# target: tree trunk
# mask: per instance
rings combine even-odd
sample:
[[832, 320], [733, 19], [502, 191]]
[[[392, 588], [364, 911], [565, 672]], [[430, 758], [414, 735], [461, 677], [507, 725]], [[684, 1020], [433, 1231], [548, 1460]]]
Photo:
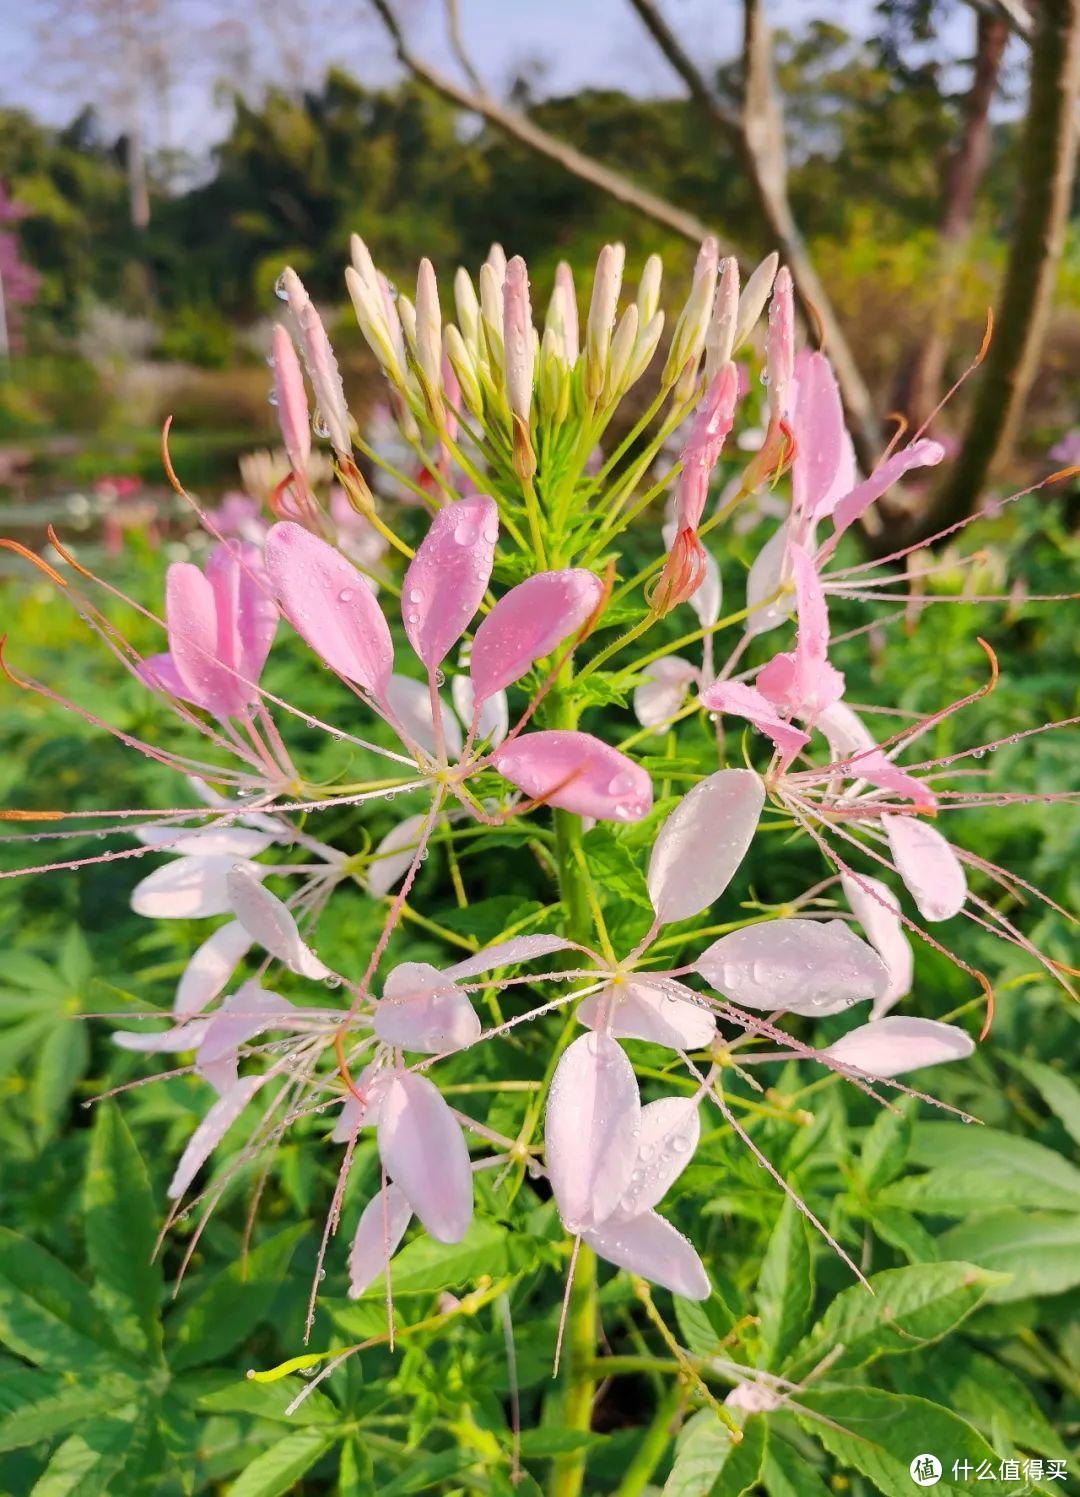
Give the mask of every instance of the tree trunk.
[[996, 331], [981, 377], [979, 390], [958, 459], [923, 528], [923, 535], [964, 518], [972, 512], [988, 476], [1008, 459], [1036, 370], [1050, 314], [1052, 291], [1062, 251], [1076, 161], [1078, 97], [1080, 93], [1080, 0], [1038, 0], [1035, 7], [1028, 111], [1020, 151], [1020, 176], [1008, 263], [998, 311]]

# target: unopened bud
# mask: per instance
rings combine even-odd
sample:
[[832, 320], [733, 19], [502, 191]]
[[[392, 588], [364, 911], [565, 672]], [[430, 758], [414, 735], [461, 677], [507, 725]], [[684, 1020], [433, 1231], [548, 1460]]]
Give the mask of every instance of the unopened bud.
[[626, 250], [621, 244], [603, 246], [598, 258], [594, 278], [586, 334], [586, 359], [584, 384], [586, 397], [592, 404], [600, 397], [605, 383], [613, 326], [617, 310]]
[[716, 290], [718, 255], [717, 241], [710, 235], [703, 243], [697, 257], [691, 289], [674, 331], [671, 345], [663, 376], [664, 385], [672, 383], [687, 375], [692, 390], [696, 375], [696, 368], [705, 344]]
[[507, 266], [507, 258], [501, 243], [495, 242], [490, 247], [486, 262], [492, 269], [497, 278], [500, 291], [504, 280]]
[[555, 287], [560, 296], [560, 308], [562, 320], [562, 334], [563, 354], [566, 361], [571, 366], [576, 363], [580, 350], [578, 309], [572, 269], [566, 261], [561, 261], [555, 271]]
[[484, 336], [487, 347], [487, 361], [494, 372], [501, 373], [503, 362], [502, 324], [503, 316], [502, 300], [504, 275], [500, 276], [488, 261], [480, 267], [479, 279], [480, 303]]
[[362, 334], [387, 377], [400, 388], [404, 382], [404, 367], [403, 352], [399, 349], [400, 337], [400, 324], [395, 310], [393, 329], [387, 323], [386, 310], [378, 282], [373, 286], [368, 284], [351, 265], [345, 272], [346, 284]]
[[399, 295], [395, 304], [404, 336], [405, 342], [415, 361], [418, 357], [417, 338], [417, 317], [416, 310], [412, 302], [405, 295]]
[[521, 256], [515, 256], [508, 263], [503, 290], [503, 330], [505, 387], [510, 412], [528, 427], [530, 419], [535, 358], [534, 341], [526, 262]]
[[457, 327], [451, 324], [445, 330], [445, 345], [447, 357], [460, 386], [464, 402], [471, 413], [478, 418], [483, 417], [483, 399], [472, 352], [466, 345]]
[[282, 284], [289, 307], [296, 322], [300, 344], [312, 389], [330, 440], [336, 452], [343, 456], [351, 454], [351, 442], [349, 436], [349, 419], [339, 369], [322, 320], [295, 271], [288, 267], [283, 274]]
[[655, 253], [648, 257], [639, 280], [636, 301], [639, 319], [639, 325], [643, 328], [650, 323], [658, 308], [663, 269], [661, 257]]
[[627, 371], [626, 384], [627, 389], [640, 378], [651, 361], [659, 344], [665, 323], [665, 314], [658, 310], [640, 333]]
[[480, 307], [475, 288], [469, 274], [463, 267], [459, 267], [455, 274], [454, 285], [455, 304], [460, 334], [466, 345], [474, 354], [479, 352], [481, 347], [480, 316]]
[[545, 329], [541, 343], [539, 359], [538, 397], [542, 417], [553, 425], [559, 424], [566, 419], [569, 407], [569, 370], [564, 359], [564, 350], [559, 336], [551, 326]]
[[420, 261], [417, 280], [416, 319], [416, 360], [426, 398], [433, 418], [438, 425], [442, 419], [441, 374], [442, 362], [442, 328], [436, 276], [431, 261], [425, 258]]
[[779, 266], [779, 255], [775, 251], [762, 261], [751, 274], [740, 296], [733, 351], [737, 351], [745, 342], [755, 326], [768, 299]]
[[350, 238], [350, 255], [353, 269], [363, 282], [374, 290], [378, 283], [378, 274], [371, 255], [364, 241], [359, 235], [354, 233]]
[[639, 321], [638, 307], [632, 304], [624, 311], [612, 339], [603, 399], [608, 403], [616, 401], [626, 388], [629, 365], [636, 346]]
[[710, 323], [706, 339], [705, 381], [707, 385], [711, 384], [717, 373], [731, 358], [734, 346], [739, 306], [739, 278], [738, 263], [734, 257], [727, 257], [722, 264]]
[[303, 483], [307, 471], [311, 448], [311, 429], [308, 405], [303, 376], [292, 339], [283, 324], [274, 327], [272, 341], [273, 381], [278, 420], [284, 445], [293, 473]]

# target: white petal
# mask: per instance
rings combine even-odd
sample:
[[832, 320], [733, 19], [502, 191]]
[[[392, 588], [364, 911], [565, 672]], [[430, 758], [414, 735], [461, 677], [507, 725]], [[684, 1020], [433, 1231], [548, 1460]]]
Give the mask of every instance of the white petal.
[[474, 955], [446, 969], [444, 975], [455, 980], [461, 980], [505, 966], [537, 959], [555, 952], [568, 949], [571, 943], [561, 937], [548, 934], [536, 934], [526, 936], [514, 937], [481, 950]]
[[620, 1046], [606, 1034], [588, 1034], [573, 1042], [562, 1056], [550, 1085], [546, 1119], [545, 1148], [549, 1177], [563, 1223], [572, 1232], [605, 1219], [615, 1209], [626, 1190], [636, 1161], [640, 1120], [640, 1097], [632, 1068]]
[[[427, 753], [435, 755], [436, 747], [431, 703], [427, 684], [418, 680], [393, 673], [390, 677], [386, 695], [389, 707], [399, 720], [407, 735]], [[446, 749], [451, 759], [457, 759], [461, 754], [463, 742], [460, 724], [440, 697], [440, 711]]]
[[376, 898], [384, 897], [405, 875], [413, 860], [426, 817], [423, 813], [405, 818], [385, 835], [376, 848], [366, 872], [366, 886], [369, 893]]
[[968, 1034], [957, 1027], [931, 1020], [899, 1016], [892, 1016], [874, 1020], [852, 1031], [820, 1052], [824, 1055], [875, 1077], [888, 1079], [919, 1068], [965, 1058], [974, 1052], [974, 1043]]
[[203, 1009], [224, 990], [236, 968], [246, 955], [251, 945], [250, 936], [236, 920], [224, 924], [202, 943], [192, 955], [179, 981], [173, 1003], [173, 1012], [178, 1017], [186, 1017]]
[[176, 1200], [182, 1196], [205, 1161], [268, 1077], [266, 1072], [242, 1078], [214, 1103], [196, 1129], [182, 1155], [167, 1192], [169, 1199]]
[[607, 1029], [614, 1038], [638, 1039], [678, 1050], [699, 1050], [711, 1045], [716, 1033], [715, 1017], [691, 989], [673, 979], [654, 979], [634, 977], [623, 983], [590, 995], [580, 1002], [576, 1015], [579, 1022], [589, 1029]]
[[427, 963], [403, 963], [388, 974], [382, 998], [376, 1006], [373, 1027], [376, 1037], [383, 1042], [416, 1052], [436, 1054], [464, 1048], [476, 1041], [481, 1033], [480, 1021], [467, 995], [456, 988], [452, 980]]
[[368, 1203], [360, 1217], [349, 1254], [349, 1298], [357, 1299], [387, 1269], [391, 1258], [399, 1245], [412, 1218], [412, 1209], [404, 1193], [395, 1184], [388, 1184], [385, 1192], [381, 1191]]
[[780, 1010], [807, 1015], [820, 1015], [838, 1012], [856, 1002], [879, 997], [888, 986], [889, 974], [879, 955], [839, 920], [823, 922], [807, 919], [781, 919], [743, 928], [719, 939], [695, 962], [696, 969], [714, 988], [736, 1004], [755, 1009]]
[[749, 612], [744, 631], [752, 637], [769, 631], [792, 616], [795, 608], [795, 594], [791, 581], [792, 571], [788, 553], [788, 532], [786, 521], [762, 547], [748, 573], [746, 587], [746, 601]]
[[699, 1106], [692, 1097], [668, 1097], [642, 1107], [638, 1157], [627, 1191], [611, 1220], [632, 1218], [656, 1206], [692, 1159], [700, 1138]]
[[647, 666], [648, 679], [634, 689], [633, 704], [635, 716], [643, 727], [656, 728], [674, 718], [684, 705], [691, 683], [699, 677], [699, 672], [691, 662], [676, 656], [665, 656]]
[[196, 1071], [223, 1095], [236, 1083], [239, 1047], [268, 1028], [278, 1027], [276, 1022], [284, 1015], [295, 1013], [294, 1006], [279, 995], [260, 988], [257, 982], [253, 981], [244, 984], [224, 1001], [219, 1011], [209, 1022], [196, 1056]]
[[[499, 690], [491, 695], [483, 704], [479, 716], [476, 741], [481, 743], [486, 740], [490, 747], [495, 747], [504, 740], [509, 729], [509, 709], [506, 690]], [[474, 689], [469, 674], [458, 674], [451, 681], [451, 694], [455, 709], [462, 722], [467, 726], [471, 723], [474, 704]]]
[[754, 836], [764, 802], [764, 786], [759, 776], [749, 769], [728, 769], [717, 772], [695, 785], [665, 820], [654, 844], [648, 870], [648, 889], [661, 924], [687, 919], [708, 908], [723, 892], [740, 865]]
[[889, 982], [885, 991], [874, 1002], [871, 1018], [878, 1019], [911, 990], [913, 975], [913, 954], [911, 944], [905, 935], [897, 896], [881, 881], [861, 873], [855, 874], [845, 872], [841, 876], [841, 882], [847, 901], [870, 942], [881, 956], [889, 972]]
[[363, 1070], [355, 1082], [356, 1089], [365, 1099], [362, 1105], [358, 1097], [350, 1093], [343, 1104], [334, 1127], [329, 1137], [331, 1142], [346, 1144], [358, 1127], [377, 1127], [381, 1109], [381, 1101], [390, 1077], [384, 1070], [381, 1074], [376, 1062], [371, 1062]]
[[468, 1152], [460, 1126], [435, 1086], [423, 1076], [399, 1071], [389, 1080], [382, 1095], [377, 1135], [379, 1154], [389, 1175], [406, 1195], [413, 1210], [433, 1238], [446, 1244], [461, 1241], [472, 1219], [472, 1177]]
[[159, 826], [138, 827], [135, 834], [139, 841], [150, 847], [176, 855], [218, 856], [236, 859], [256, 857], [273, 843], [275, 838], [268, 833], [249, 829], [240, 826], [196, 828]]
[[821, 731], [828, 743], [832, 760], [844, 760], [875, 747], [876, 741], [857, 714], [842, 701], [836, 701], [818, 714], [815, 720], [815, 727]]
[[198, 1020], [194, 1022], [181, 1024], [161, 1031], [118, 1031], [113, 1033], [112, 1040], [119, 1048], [144, 1053], [176, 1053], [197, 1048], [201, 1042], [210, 1020]]
[[663, 1218], [652, 1212], [647, 1212], [630, 1221], [605, 1223], [582, 1231], [583, 1240], [604, 1260], [638, 1275], [684, 1298], [695, 1300], [707, 1299], [711, 1291], [709, 1280], [698, 1254], [688, 1240]]
[[[237, 861], [231, 856], [200, 857], [192, 856], [178, 859], [156, 869], [136, 885], [131, 896], [131, 907], [136, 913], [151, 918], [198, 918], [230, 912], [227, 882], [228, 876]], [[267, 870], [252, 864], [250, 871], [255, 878], [264, 877]]]
[[229, 872], [227, 882], [230, 905], [239, 922], [252, 940], [299, 975], [319, 981], [331, 974], [329, 970], [302, 939], [292, 914], [284, 903], [260, 884], [247, 867], [238, 863]]
[[718, 621], [722, 599], [722, 584], [718, 566], [712, 554], [706, 550], [705, 555], [705, 577], [697, 590], [688, 601], [703, 627], [707, 628]]
[[937, 829], [920, 818], [909, 816], [882, 815], [881, 821], [887, 835], [897, 870], [921, 914], [928, 922], [938, 922], [955, 916], [963, 906], [967, 891], [964, 869], [952, 847]]

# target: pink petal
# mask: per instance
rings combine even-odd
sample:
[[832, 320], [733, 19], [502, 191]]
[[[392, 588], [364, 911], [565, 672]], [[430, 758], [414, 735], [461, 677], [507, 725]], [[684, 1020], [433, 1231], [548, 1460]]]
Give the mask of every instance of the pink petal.
[[170, 654], [166, 652], [147, 657], [136, 665], [136, 671], [141, 680], [152, 689], [162, 690], [168, 695], [196, 705], [203, 705], [193, 698], [186, 682], [182, 679]]
[[795, 582], [798, 624], [795, 652], [777, 655], [758, 672], [755, 687], [786, 717], [796, 716], [812, 721], [843, 696], [844, 676], [829, 664], [827, 657], [830, 636], [825, 596], [814, 562], [802, 546], [792, 543], [790, 553]]
[[136, 828], [134, 836], [145, 845], [175, 855], [217, 856], [243, 859], [256, 857], [275, 842], [275, 835], [236, 826], [195, 828], [155, 825]]
[[839, 499], [854, 487], [857, 477], [854, 449], [846, 425], [838, 387], [829, 360], [820, 352], [804, 353], [797, 355], [791, 422], [796, 445], [792, 468], [793, 508], [813, 521], [829, 515]]
[[912, 1070], [968, 1057], [975, 1049], [973, 1040], [961, 1028], [931, 1020], [910, 1017], [893, 1016], [876, 1019], [850, 1032], [819, 1053], [875, 1077], [888, 1079]]
[[238, 965], [246, 955], [251, 945], [250, 937], [238, 921], [233, 920], [222, 926], [197, 948], [189, 960], [177, 986], [173, 1007], [174, 1015], [182, 1018], [201, 1011], [221, 993]]
[[684, 705], [691, 683], [698, 679], [700, 673], [692, 663], [680, 657], [666, 656], [651, 662], [647, 669], [647, 679], [635, 689], [633, 699], [634, 712], [640, 724], [645, 727], [658, 727], [674, 717]]
[[240, 1078], [224, 1095], [216, 1100], [194, 1132], [185, 1149], [167, 1190], [168, 1199], [176, 1200], [183, 1196], [192, 1181], [213, 1150], [263, 1084], [269, 1079], [266, 1072]]
[[837, 701], [819, 715], [815, 725], [828, 741], [831, 758], [839, 760], [876, 747], [875, 739], [855, 712], [844, 701]]
[[569, 948], [570, 942], [561, 937], [548, 934], [536, 934], [511, 938], [488, 947], [468, 958], [446, 969], [444, 975], [460, 981], [497, 968], [529, 961]]
[[387, 623], [363, 576], [334, 548], [293, 522], [282, 522], [271, 527], [266, 540], [266, 563], [273, 587], [288, 621], [322, 660], [341, 675], [367, 691], [379, 701], [384, 695], [393, 664], [393, 647]]
[[393, 969], [387, 976], [382, 997], [375, 1009], [373, 1028], [376, 1037], [383, 1042], [414, 1052], [436, 1054], [466, 1048], [477, 1040], [481, 1032], [480, 1021], [467, 995], [456, 988], [451, 979], [427, 963], [406, 962]]
[[236, 689], [246, 707], [258, 701], [258, 692], [253, 688], [259, 679], [275, 635], [279, 613], [260, 548], [253, 544], [233, 541], [220, 544], [213, 549], [206, 565], [206, 574], [214, 590], [218, 621], [219, 658], [236, 672]]
[[692, 1159], [700, 1138], [700, 1122], [697, 1102], [694, 1098], [668, 1097], [642, 1107], [637, 1164], [628, 1189], [612, 1219], [629, 1220], [656, 1206]]
[[178, 1053], [198, 1048], [211, 1021], [203, 1019], [188, 1023], [182, 1023], [162, 1031], [118, 1031], [113, 1033], [112, 1040], [119, 1048], [142, 1053]]
[[[192, 856], [179, 858], [156, 869], [136, 885], [131, 896], [131, 907], [134, 912], [152, 919], [175, 918], [199, 918], [231, 912], [227, 883], [229, 872], [235, 865], [235, 857], [228, 855], [214, 856]], [[263, 877], [266, 871], [251, 864], [253, 877]]]
[[561, 1219], [571, 1233], [604, 1220], [615, 1209], [630, 1183], [637, 1156], [641, 1106], [636, 1079], [625, 1053], [613, 1039], [603, 1033], [582, 1036], [568, 1047], [556, 1069], [549, 1092], [545, 1130], [545, 1151], [549, 1176]]
[[217, 600], [212, 582], [191, 562], [175, 562], [167, 570], [165, 614], [171, 661], [186, 689], [187, 698], [220, 718], [235, 715], [243, 710], [247, 693], [234, 672], [221, 662]]
[[921, 781], [896, 766], [876, 745], [875, 740], [854, 711], [841, 701], [835, 701], [816, 718], [815, 726], [826, 736], [833, 761], [852, 761], [843, 765], [843, 773], [852, 780], [863, 780], [877, 787], [910, 799], [918, 806], [929, 809], [936, 805], [936, 797]]
[[734, 1003], [748, 1008], [817, 1015], [839, 1012], [856, 1002], [880, 997], [888, 986], [889, 972], [876, 952], [852, 933], [842, 920], [824, 922], [798, 918], [775, 920], [737, 930], [713, 943], [694, 965], [708, 983]]
[[913, 816], [882, 815], [881, 819], [898, 872], [923, 917], [930, 922], [943, 921], [957, 914], [965, 902], [967, 890], [964, 870], [951, 845], [933, 826]]
[[634, 821], [642, 819], [652, 806], [652, 783], [647, 773], [623, 755], [590, 734], [572, 731], [550, 730], [524, 735], [501, 745], [492, 755], [492, 763], [504, 777], [532, 798], [545, 800], [546, 804], [600, 820]]
[[402, 592], [402, 607], [406, 634], [421, 662], [431, 670], [440, 664], [474, 617], [489, 582], [499, 530], [496, 505], [488, 496], [477, 495], [448, 504], [436, 513], [428, 532], [406, 571]]
[[[393, 673], [389, 680], [385, 700], [389, 709], [410, 739], [427, 753], [435, 755], [436, 743], [430, 694], [426, 683]], [[461, 728], [450, 710], [440, 698], [440, 713], [446, 750], [452, 760], [459, 758], [463, 747]]]
[[714, 556], [707, 549], [704, 554], [704, 579], [688, 601], [703, 627], [707, 628], [716, 623], [719, 617], [723, 593], [721, 576]]
[[376, 1127], [381, 1113], [382, 1098], [391, 1078], [375, 1061], [364, 1068], [355, 1082], [356, 1091], [360, 1093], [364, 1100], [350, 1092], [346, 1098], [329, 1138], [333, 1143], [346, 1143], [359, 1127]]
[[836, 503], [832, 511], [834, 533], [826, 548], [830, 552], [835, 547], [836, 539], [905, 474], [914, 468], [939, 465], [945, 455], [945, 449], [940, 443], [928, 438], [920, 438], [894, 454], [883, 463], [866, 479], [855, 487]]
[[884, 992], [874, 1001], [871, 1018], [878, 1019], [911, 990], [913, 975], [913, 954], [900, 917], [900, 906], [896, 895], [882, 882], [867, 875], [843, 872], [841, 876], [841, 884], [850, 908], [858, 920], [871, 944], [881, 956], [889, 972], [889, 982]]
[[380, 840], [367, 868], [365, 882], [368, 892], [375, 898], [384, 897], [394, 885], [404, 877], [414, 858], [423, 826], [427, 818], [421, 813], [404, 819]]
[[349, 1298], [358, 1299], [372, 1283], [387, 1271], [390, 1259], [398, 1247], [412, 1218], [412, 1209], [404, 1193], [396, 1185], [390, 1184], [368, 1203], [360, 1217], [349, 1254]]
[[330, 971], [301, 938], [295, 919], [286, 905], [262, 885], [244, 865], [237, 864], [228, 872], [227, 887], [231, 908], [248, 935], [268, 953], [284, 963], [297, 974], [315, 980], [321, 980], [330, 975]]
[[716, 683], [700, 695], [700, 702], [709, 710], [723, 712], [746, 718], [755, 728], [767, 735], [786, 758], [793, 758], [809, 741], [809, 735], [781, 718], [770, 701], [758, 690], [743, 683], [729, 682]]
[[598, 605], [604, 589], [598, 577], [579, 568], [536, 574], [513, 588], [499, 600], [477, 628], [470, 657], [470, 672], [477, 701], [484, 701], [499, 690], [519, 680], [534, 663], [583, 626]]
[[747, 577], [746, 600], [748, 615], [744, 631], [752, 637], [767, 632], [790, 617], [794, 610], [795, 598], [790, 584], [792, 571], [789, 551], [790, 531], [786, 521], [774, 533], [761, 549], [751, 566]]
[[583, 1240], [604, 1260], [637, 1275], [686, 1299], [701, 1300], [708, 1298], [711, 1292], [709, 1279], [698, 1255], [688, 1240], [663, 1218], [652, 1212], [647, 1212], [630, 1221], [610, 1222], [582, 1231]]
[[293, 342], [284, 324], [276, 324], [272, 336], [272, 366], [277, 415], [284, 446], [294, 473], [302, 479], [307, 471], [311, 448], [311, 430], [306, 392], [299, 362]]
[[663, 823], [652, 850], [648, 872], [648, 888], [658, 919], [663, 924], [684, 920], [703, 911], [723, 893], [744, 858], [756, 830], [764, 802], [764, 786], [759, 776], [750, 770], [732, 769], [716, 772], [692, 788]]
[[388, 1082], [381, 1100], [377, 1137], [380, 1157], [389, 1175], [405, 1194], [414, 1211], [432, 1237], [445, 1244], [461, 1241], [473, 1217], [472, 1178], [468, 1152], [460, 1126], [435, 1086], [423, 1076], [399, 1071]]
[[196, 1056], [196, 1071], [223, 1096], [236, 1083], [239, 1047], [267, 1029], [279, 1027], [275, 1021], [295, 1011], [293, 1005], [278, 995], [260, 988], [257, 982], [251, 980], [226, 999], [217, 1014], [210, 1020]]
[[637, 1039], [679, 1050], [696, 1050], [705, 1048], [715, 1039], [716, 1027], [714, 1016], [697, 998], [695, 992], [672, 979], [632, 978], [617, 986], [613, 985], [582, 1000], [575, 1016], [583, 1026], [596, 1030], [607, 1030], [613, 1037]]

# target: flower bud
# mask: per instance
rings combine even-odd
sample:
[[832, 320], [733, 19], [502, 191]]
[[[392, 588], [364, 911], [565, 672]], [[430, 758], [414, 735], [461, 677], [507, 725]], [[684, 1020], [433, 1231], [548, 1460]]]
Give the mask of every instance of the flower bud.
[[413, 356], [414, 360], [418, 358], [417, 333], [417, 317], [416, 310], [412, 302], [405, 295], [399, 295], [395, 304], [404, 336], [406, 346]]
[[307, 398], [301, 369], [292, 339], [284, 325], [278, 324], [274, 327], [272, 341], [273, 383], [279, 424], [285, 449], [296, 480], [304, 482], [311, 450], [311, 429]]
[[636, 305], [631, 305], [624, 312], [615, 331], [611, 344], [608, 368], [603, 397], [606, 403], [614, 403], [627, 387], [627, 373], [637, 340], [639, 313]]
[[503, 331], [506, 395], [511, 414], [528, 426], [530, 418], [535, 357], [534, 340], [526, 263], [522, 257], [516, 255], [508, 263], [503, 289]]
[[431, 261], [425, 258], [420, 261], [417, 280], [416, 315], [416, 360], [426, 398], [434, 421], [438, 424], [442, 421], [441, 377], [442, 357], [442, 328], [436, 276]]
[[775, 251], [762, 261], [751, 274], [740, 297], [733, 348], [733, 352], [737, 351], [750, 335], [768, 299], [779, 266], [779, 255]]
[[721, 367], [731, 359], [734, 346], [739, 304], [739, 278], [738, 263], [734, 257], [728, 257], [723, 261], [706, 342], [705, 380], [707, 385], [711, 384]]
[[553, 425], [562, 423], [568, 414], [570, 389], [569, 368], [565, 361], [563, 345], [559, 335], [550, 325], [545, 330], [541, 344], [539, 358], [538, 401], [542, 417]]
[[766, 343], [766, 365], [768, 404], [773, 418], [779, 420], [785, 416], [791, 379], [794, 371], [794, 295], [790, 270], [784, 265], [777, 274], [769, 313]]
[[[555, 282], [549, 313], [549, 323], [560, 333], [562, 356], [566, 363], [572, 367], [576, 362], [579, 354], [579, 330], [578, 311], [572, 269], [566, 261], [561, 261], [556, 269]], [[555, 314], [558, 320], [557, 326], [554, 318]]]
[[645, 327], [640, 331], [627, 373], [625, 384], [627, 389], [633, 385], [642, 375], [654, 356], [661, 337], [665, 323], [665, 314], [661, 311], [657, 311]]
[[321, 420], [336, 452], [343, 456], [350, 455], [349, 418], [338, 366], [322, 321], [302, 283], [293, 269], [287, 268], [283, 274], [282, 283], [288, 304], [296, 323], [302, 352]]
[[354, 233], [350, 238], [350, 255], [353, 269], [362, 282], [368, 286], [374, 291], [378, 284], [378, 274], [371, 255], [364, 241], [359, 235]]
[[455, 306], [461, 336], [466, 346], [475, 354], [480, 351], [482, 344], [480, 325], [480, 307], [475, 288], [468, 273], [463, 267], [459, 267], [455, 274], [454, 285]]
[[603, 246], [598, 258], [594, 278], [586, 334], [585, 395], [593, 403], [600, 397], [605, 384], [612, 332], [617, 309], [626, 249], [620, 244]]
[[662, 277], [662, 261], [659, 255], [653, 254], [648, 257], [639, 280], [636, 301], [640, 326], [644, 328], [650, 323], [658, 308]]
[[483, 415], [483, 399], [473, 356], [457, 327], [450, 323], [445, 330], [445, 341], [446, 355], [461, 388], [462, 396], [469, 411], [480, 420]]
[[496, 277], [500, 292], [505, 276], [507, 265], [507, 258], [501, 243], [495, 242], [490, 247], [486, 262], [491, 268]]
[[501, 374], [503, 363], [502, 323], [503, 319], [502, 294], [504, 275], [500, 276], [490, 262], [485, 262], [480, 269], [479, 280], [481, 319], [487, 350], [487, 361], [495, 374]]
[[717, 242], [713, 236], [708, 236], [702, 245], [697, 258], [690, 292], [675, 328], [663, 376], [664, 385], [673, 383], [689, 371], [689, 382], [692, 386], [707, 333], [716, 289], [718, 254]]
[[395, 310], [393, 331], [387, 323], [386, 312], [378, 280], [374, 285], [367, 283], [354, 267], [350, 265], [345, 272], [346, 284], [362, 334], [389, 380], [400, 389], [404, 383], [404, 361], [395, 344], [394, 331], [400, 343], [400, 324]]

